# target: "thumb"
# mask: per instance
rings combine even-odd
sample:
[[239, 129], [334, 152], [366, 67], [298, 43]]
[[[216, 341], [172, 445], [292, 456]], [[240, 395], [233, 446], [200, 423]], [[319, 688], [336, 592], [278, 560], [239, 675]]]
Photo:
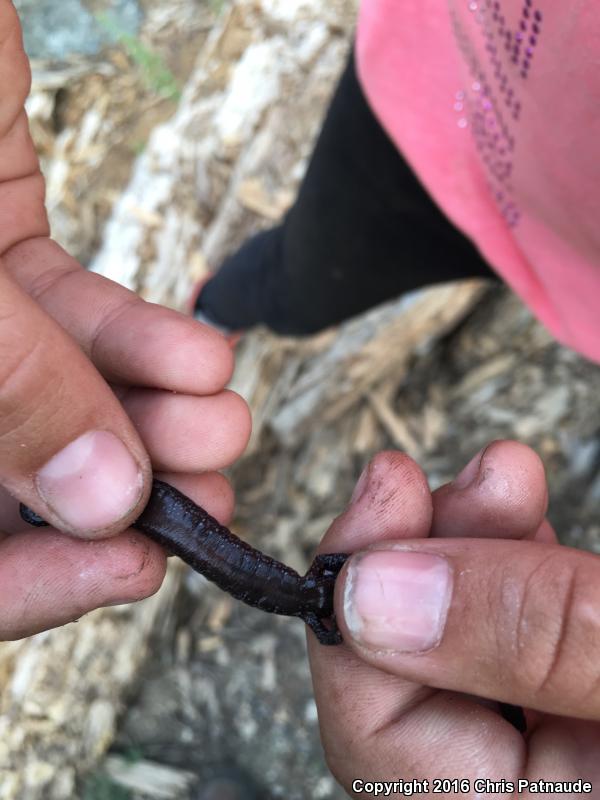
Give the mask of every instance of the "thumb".
[[345, 641], [369, 664], [419, 684], [467, 693], [556, 714], [600, 720], [600, 557], [553, 544], [477, 539], [382, 542], [375, 549], [355, 555], [347, 563], [336, 588], [336, 612]]
[[111, 390], [77, 345], [54, 320], [47, 316], [9, 276], [0, 261], [0, 484], [59, 529], [78, 536], [98, 538], [112, 535], [123, 529], [138, 515], [149, 488], [151, 470], [148, 458], [136, 431]]

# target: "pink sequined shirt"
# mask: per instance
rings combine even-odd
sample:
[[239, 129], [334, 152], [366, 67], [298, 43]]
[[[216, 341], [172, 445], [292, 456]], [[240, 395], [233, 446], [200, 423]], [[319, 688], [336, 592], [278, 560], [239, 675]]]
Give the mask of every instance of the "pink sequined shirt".
[[363, 0], [358, 31], [357, 54], [359, 77], [372, 108], [435, 201], [453, 223], [477, 245], [487, 262], [495, 269], [560, 341], [600, 363], [600, 0]]

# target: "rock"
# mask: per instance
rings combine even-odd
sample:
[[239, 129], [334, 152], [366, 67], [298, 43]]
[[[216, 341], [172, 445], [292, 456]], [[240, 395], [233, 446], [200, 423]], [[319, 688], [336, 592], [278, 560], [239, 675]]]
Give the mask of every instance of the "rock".
[[[24, 30], [25, 47], [30, 58], [39, 59], [66, 60], [73, 56], [92, 56], [98, 54], [107, 42], [111, 40], [111, 35], [100, 23], [94, 8], [89, 8], [90, 4], [77, 0], [15, 0], [15, 6], [21, 18]], [[137, 34], [141, 21], [141, 10], [136, 0], [114, 0], [111, 7], [111, 16], [121, 32], [133, 35]]]

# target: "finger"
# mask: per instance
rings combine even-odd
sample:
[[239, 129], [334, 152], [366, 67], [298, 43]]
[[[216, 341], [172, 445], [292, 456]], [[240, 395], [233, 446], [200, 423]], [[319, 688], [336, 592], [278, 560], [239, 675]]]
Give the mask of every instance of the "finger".
[[24, 103], [30, 89], [30, 73], [28, 61], [24, 51], [18, 17], [12, 3], [2, 0], [0, 4], [0, 84], [3, 88], [0, 106], [0, 254], [25, 237], [47, 235], [48, 225], [44, 205], [44, 182], [39, 169], [38, 161], [28, 129], [24, 108]]
[[190, 394], [211, 394], [221, 391], [231, 379], [234, 364], [232, 350], [223, 336], [210, 327], [199, 324], [191, 318], [168, 309], [147, 303], [125, 288], [100, 276], [86, 271], [60, 247], [49, 239], [39, 238], [24, 242], [13, 248], [5, 255], [5, 261], [14, 278], [28, 294], [69, 332], [109, 382], [120, 384], [145, 386]]
[[348, 509], [335, 520], [327, 532], [319, 548], [319, 552], [353, 552], [374, 542], [389, 539], [426, 537], [429, 532], [432, 516], [431, 496], [426, 477], [420, 467], [406, 455], [395, 451], [385, 451], [376, 455], [367, 466], [358, 480]]
[[19, 512], [19, 502], [5, 489], [0, 484], [0, 540], [11, 534], [32, 529], [22, 519]]
[[[355, 487], [349, 506], [332, 524], [325, 535], [319, 548], [320, 553], [352, 552], [376, 542], [389, 540], [426, 538], [429, 533], [432, 517], [431, 495], [424, 472], [411, 458], [397, 451], [385, 451], [376, 455], [363, 471]], [[335, 720], [339, 703], [343, 702], [338, 685], [343, 683], [348, 675], [357, 676], [352, 681], [355, 694], [350, 707], [356, 710], [364, 704], [371, 714], [373, 699], [381, 696], [384, 709], [397, 708], [400, 702], [411, 703], [419, 691], [429, 694], [430, 690], [395, 678], [394, 680], [365, 663], [346, 647], [327, 648], [320, 645], [312, 634], [308, 632], [308, 644], [315, 691], [324, 699], [319, 712]]]
[[[234, 506], [234, 492], [226, 477], [217, 472], [209, 472], [201, 474], [166, 473], [157, 473], [155, 477], [176, 487], [224, 525], [228, 524], [233, 516]], [[31, 527], [24, 522], [19, 512], [19, 502], [0, 486], [0, 540], [11, 534], [31, 531]]]
[[471, 536], [491, 538], [516, 539], [534, 538], [543, 521], [548, 503], [548, 494], [543, 464], [535, 452], [528, 447], [517, 442], [497, 440], [476, 455], [454, 481], [433, 492], [433, 518], [431, 535], [437, 537], [460, 537]]
[[12, 3], [2, 2], [0, 6], [0, 42], [2, 46], [0, 61], [0, 79], [3, 86], [10, 87], [10, 92], [5, 91], [0, 109], [0, 136], [3, 137], [9, 134], [13, 127], [16, 119], [20, 116], [30, 89], [31, 78], [28, 60], [24, 51], [21, 30], [18, 15]]
[[[526, 757], [526, 743], [522, 736], [495, 712], [450, 692], [436, 692], [426, 687], [411, 692], [407, 683], [392, 675], [387, 675], [356, 659], [347, 658], [347, 668], [325, 673], [330, 653], [316, 663], [316, 646], [310, 650], [311, 666], [316, 676], [315, 691], [322, 739], [328, 765], [338, 780], [352, 796], [353, 783], [358, 778], [395, 781], [402, 777], [404, 781], [454, 777], [475, 779], [481, 777], [510, 780], [520, 774]], [[481, 797], [485, 794], [472, 792], [460, 796]], [[432, 792], [418, 792], [414, 795], [424, 797]]]
[[[556, 536], [544, 516], [547, 507], [548, 495], [544, 469], [540, 459], [531, 449], [517, 442], [499, 441], [493, 442], [477, 454], [454, 481], [440, 488], [432, 495], [434, 510], [432, 529], [432, 536], [516, 539], [531, 539], [537, 541], [556, 542]], [[490, 701], [472, 696], [471, 701], [490, 705]], [[528, 726], [533, 718], [529, 712]]]
[[132, 390], [123, 397], [122, 402], [142, 438], [156, 469], [178, 472], [197, 472], [224, 468], [234, 462], [244, 451], [251, 433], [251, 419], [247, 404], [240, 396], [233, 392], [226, 391], [214, 396], [198, 397], [146, 390]]
[[529, 741], [529, 754], [527, 775], [535, 780], [542, 776], [548, 781], [574, 781], [581, 779], [589, 781], [596, 786], [600, 780], [600, 761], [597, 756], [600, 751], [600, 726], [593, 722], [544, 716], [542, 725], [532, 731]]
[[92, 542], [77, 540], [52, 529], [10, 536], [0, 543], [0, 640], [14, 640], [73, 621], [96, 608], [133, 602], [153, 594], [159, 587], [164, 576], [166, 560], [161, 548], [138, 533], [128, 531], [109, 540]]
[[77, 346], [52, 319], [45, 315], [5, 272], [0, 262], [0, 484], [59, 529], [81, 536], [108, 536], [122, 529], [139, 514], [149, 490], [150, 464], [136, 431], [112, 392]]
[[589, 719], [600, 719], [600, 562], [598, 556], [544, 543], [489, 540], [429, 540], [425, 542], [384, 543], [349, 560], [336, 586], [336, 610], [344, 638], [367, 663], [413, 681], [554, 713]]
[[[348, 758], [356, 759], [357, 775], [361, 757], [377, 731], [393, 720], [400, 709], [425, 700], [433, 691], [377, 670], [366, 663], [347, 647], [324, 647], [308, 632], [308, 647], [322, 736], [330, 766], [338, 778], [344, 782], [344, 776], [350, 778]], [[393, 451], [386, 451], [375, 456], [359, 478], [349, 506], [332, 524], [321, 543], [319, 552], [351, 552], [374, 541], [383, 542], [389, 539], [427, 537], [430, 528], [432, 515], [431, 495], [423, 471], [407, 455]], [[369, 774], [371, 770], [365, 769], [362, 774]]]
[[535, 541], [547, 543], [558, 543], [558, 537], [554, 529], [548, 521], [544, 519], [534, 537]]

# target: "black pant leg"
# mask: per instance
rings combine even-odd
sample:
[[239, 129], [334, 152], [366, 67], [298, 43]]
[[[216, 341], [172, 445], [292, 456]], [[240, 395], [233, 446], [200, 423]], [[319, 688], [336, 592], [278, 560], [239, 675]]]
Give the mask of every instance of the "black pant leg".
[[231, 329], [246, 328], [262, 323], [278, 333], [296, 335], [313, 333], [408, 291], [441, 282], [470, 277], [491, 277], [495, 276], [472, 243], [452, 225], [433, 202], [373, 114], [362, 92], [351, 57], [333, 98], [296, 202], [280, 226], [252, 238], [237, 252], [228, 258], [200, 295], [199, 309]]

